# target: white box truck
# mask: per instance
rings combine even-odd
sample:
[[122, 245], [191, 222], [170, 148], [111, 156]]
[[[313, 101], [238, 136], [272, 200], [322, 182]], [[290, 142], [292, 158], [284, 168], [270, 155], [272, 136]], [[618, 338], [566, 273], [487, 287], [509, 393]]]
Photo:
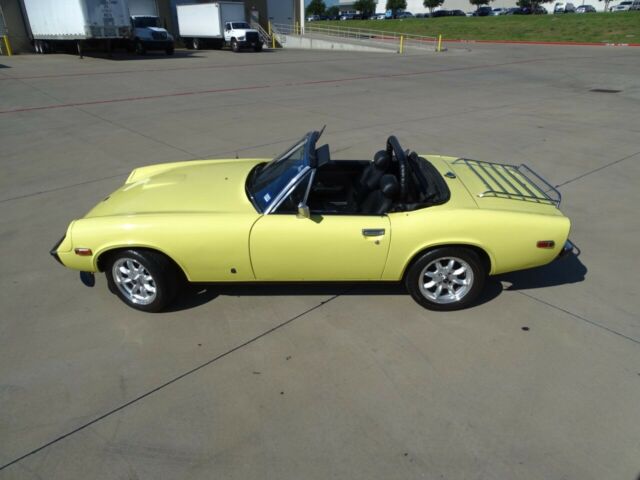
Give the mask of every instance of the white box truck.
[[215, 2], [205, 4], [177, 5], [177, 12], [178, 24], [180, 35], [187, 48], [199, 49], [209, 46], [216, 49], [222, 48], [226, 43], [235, 53], [242, 48], [250, 48], [256, 51], [261, 51], [263, 43], [257, 30], [251, 28], [246, 21], [244, 4], [237, 2]]
[[26, 15], [34, 43], [34, 48], [37, 53], [46, 53], [59, 47], [77, 47], [80, 54], [83, 43], [88, 42], [107, 42], [130, 39], [131, 27], [127, 0], [23, 0]]

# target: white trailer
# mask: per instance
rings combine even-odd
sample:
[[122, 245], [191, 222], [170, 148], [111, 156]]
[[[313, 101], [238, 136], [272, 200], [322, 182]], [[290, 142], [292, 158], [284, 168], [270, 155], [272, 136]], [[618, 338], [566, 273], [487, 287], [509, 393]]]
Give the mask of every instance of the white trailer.
[[81, 44], [86, 41], [109, 41], [130, 38], [131, 28], [127, 0], [23, 0], [26, 15], [34, 43], [35, 51], [42, 54], [54, 49], [57, 44], [72, 45], [76, 44], [80, 53]]
[[219, 50], [227, 43], [235, 52], [244, 47], [260, 51], [263, 44], [257, 30], [250, 28], [245, 19], [245, 8], [243, 3], [235, 2], [216, 2], [204, 4], [177, 5], [177, 17], [180, 36], [188, 48], [198, 49], [208, 46]]

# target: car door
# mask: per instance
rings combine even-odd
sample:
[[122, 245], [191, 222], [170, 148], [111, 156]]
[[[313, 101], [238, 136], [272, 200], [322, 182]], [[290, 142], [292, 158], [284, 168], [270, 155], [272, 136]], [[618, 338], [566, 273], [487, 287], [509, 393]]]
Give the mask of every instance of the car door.
[[[250, 256], [256, 279], [264, 281], [330, 281], [353, 280], [379, 280], [383, 272], [390, 244], [391, 235], [389, 218], [385, 215], [355, 215], [316, 213], [312, 212], [309, 218], [297, 215], [291, 208], [299, 203], [294, 191], [289, 197], [290, 207], [263, 216], [256, 221], [250, 234]], [[306, 191], [305, 184], [301, 182], [298, 191], [302, 192]]]
[[379, 280], [383, 272], [390, 242], [390, 223], [387, 216], [367, 216], [312, 214], [310, 218], [299, 218], [294, 214], [275, 214], [263, 215], [255, 224], [250, 235], [250, 256], [256, 279], [266, 281], [329, 281], [352, 280]]

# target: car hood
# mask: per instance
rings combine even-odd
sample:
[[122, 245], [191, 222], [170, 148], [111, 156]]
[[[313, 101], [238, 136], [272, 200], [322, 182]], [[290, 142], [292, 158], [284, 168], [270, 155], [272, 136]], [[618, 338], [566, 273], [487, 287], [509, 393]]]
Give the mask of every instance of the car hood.
[[168, 213], [179, 212], [202, 213], [207, 212], [234, 213], [257, 212], [245, 193], [245, 184], [248, 173], [257, 164], [266, 161], [262, 159], [234, 160], [216, 160], [185, 162], [154, 165], [137, 169], [132, 172], [125, 184], [92, 209], [85, 217], [93, 217], [155, 213]]

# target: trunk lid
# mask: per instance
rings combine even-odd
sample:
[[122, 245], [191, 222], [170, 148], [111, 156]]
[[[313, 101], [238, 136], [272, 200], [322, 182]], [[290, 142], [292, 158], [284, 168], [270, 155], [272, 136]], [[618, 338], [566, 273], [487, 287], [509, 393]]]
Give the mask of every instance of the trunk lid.
[[518, 166], [486, 162], [459, 158], [460, 159], [448, 159], [449, 168], [461, 181], [474, 199], [479, 208], [502, 209], [554, 215], [563, 215], [558, 208], [561, 198], [560, 193], [550, 184], [527, 166], [523, 165]]

